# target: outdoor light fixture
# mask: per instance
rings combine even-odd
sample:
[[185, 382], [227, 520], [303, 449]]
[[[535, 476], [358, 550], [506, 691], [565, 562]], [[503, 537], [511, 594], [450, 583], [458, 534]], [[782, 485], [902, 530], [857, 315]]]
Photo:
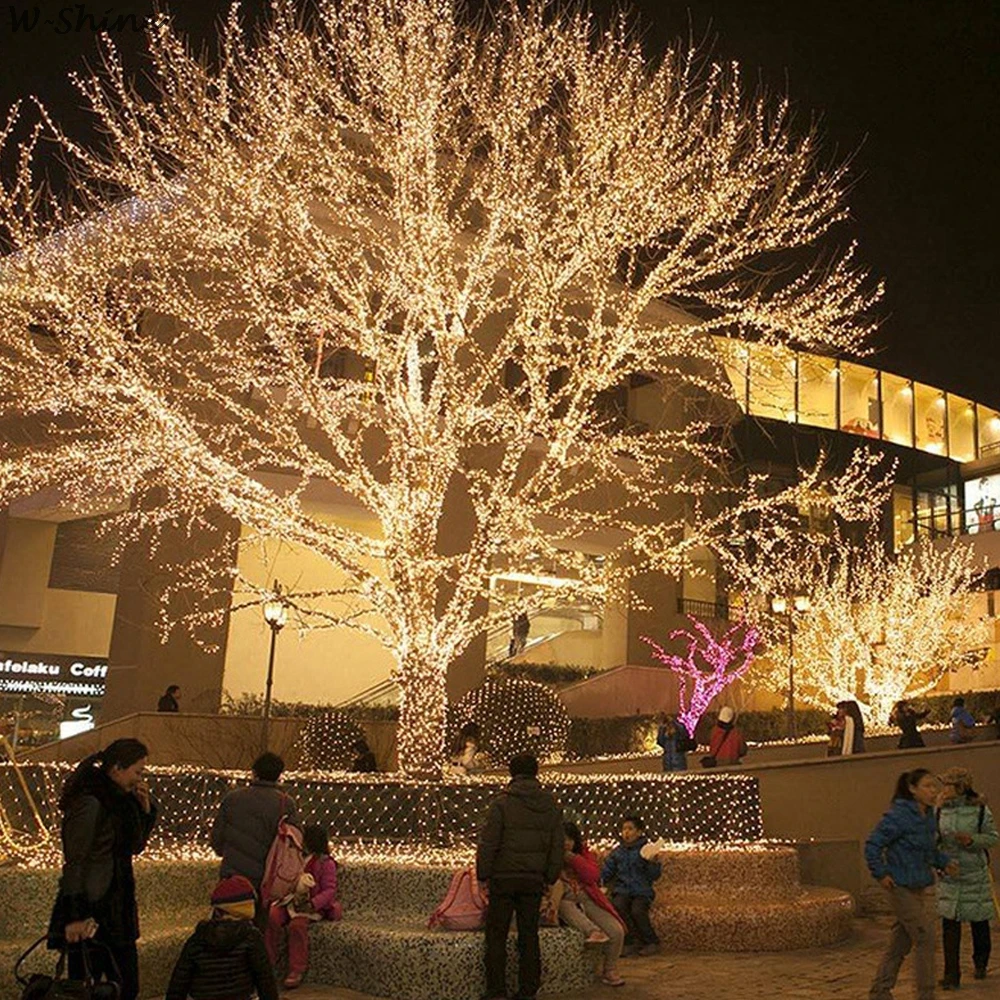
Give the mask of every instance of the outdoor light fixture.
[[788, 692], [787, 715], [788, 737], [793, 740], [796, 736], [795, 703], [795, 685], [794, 636], [796, 620], [795, 615], [807, 613], [811, 608], [811, 601], [808, 595], [800, 594], [787, 596], [779, 595], [771, 598], [771, 609], [774, 614], [780, 616], [787, 616], [788, 631]]
[[273, 592], [262, 604], [263, 617], [271, 632], [268, 664], [263, 712], [261, 747], [262, 753], [268, 749], [275, 653], [277, 635], [286, 624], [288, 604], [279, 581], [275, 580]]

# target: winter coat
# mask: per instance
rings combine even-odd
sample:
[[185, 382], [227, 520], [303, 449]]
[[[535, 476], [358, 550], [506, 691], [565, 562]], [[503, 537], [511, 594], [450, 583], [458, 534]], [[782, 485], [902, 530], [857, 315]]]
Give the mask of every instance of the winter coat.
[[78, 792], [67, 805], [61, 826], [61, 836], [64, 861], [48, 933], [53, 944], [57, 946], [62, 941], [66, 924], [90, 918], [97, 920], [100, 939], [111, 945], [129, 945], [140, 937], [132, 858], [143, 850], [156, 820], [158, 807], [154, 799], [149, 813], [144, 812], [137, 798], [125, 792], [96, 765], [84, 778]]
[[477, 856], [477, 876], [481, 882], [498, 879], [516, 882], [527, 891], [542, 891], [545, 884], [553, 884], [558, 878], [563, 865], [565, 839], [562, 823], [562, 811], [551, 794], [543, 789], [536, 778], [518, 776], [511, 781], [507, 789], [491, 803], [486, 822], [478, 837]]
[[657, 735], [657, 743], [663, 751], [663, 771], [670, 771], [687, 770], [686, 750], [680, 748], [686, 747], [689, 736], [685, 727], [677, 722], [673, 735], [668, 735], [665, 726], [660, 725]]
[[573, 853], [566, 859], [562, 878], [569, 884], [569, 876], [575, 877], [583, 891], [595, 904], [607, 912], [613, 915], [624, 929], [626, 925], [604, 893], [599, 889], [600, 868], [596, 859], [584, 843], [580, 853]]
[[864, 850], [866, 863], [873, 877], [878, 881], [889, 874], [898, 886], [914, 889], [927, 887], [934, 883], [935, 869], [942, 870], [950, 860], [938, 849], [935, 813], [932, 809], [922, 814], [917, 803], [911, 799], [897, 798], [867, 839]]
[[656, 861], [648, 861], [641, 856], [641, 848], [648, 843], [648, 837], [642, 836], [630, 845], [622, 843], [611, 852], [605, 861], [601, 873], [601, 881], [605, 883], [613, 882], [612, 893], [652, 899], [655, 895], [654, 884], [662, 872], [662, 865]]
[[291, 823], [297, 823], [296, 805], [277, 783], [255, 780], [250, 785], [232, 790], [223, 798], [211, 832], [211, 845], [215, 853], [222, 858], [220, 869], [220, 878], [236, 874], [246, 877], [259, 888], [264, 873], [265, 863], [282, 816], [287, 815]]
[[171, 694], [165, 694], [158, 699], [157, 712], [179, 713], [179, 703], [175, 697]]
[[[959, 865], [959, 874], [955, 876], [942, 875], [937, 888], [937, 906], [939, 915], [952, 920], [973, 922], [991, 920], [996, 916], [988, 867], [987, 851], [1000, 840], [992, 813], [987, 806], [983, 812], [982, 831], [979, 830], [980, 800], [976, 798], [969, 800], [962, 797], [945, 801], [937, 815], [941, 846]], [[955, 833], [967, 833], [973, 838], [970, 846], [962, 846], [955, 838]]]
[[723, 765], [739, 763], [741, 757], [746, 754], [747, 746], [741, 731], [733, 725], [716, 724], [712, 731], [710, 739], [710, 756], [715, 757], [717, 765]]
[[967, 742], [974, 737], [972, 733], [963, 734], [963, 729], [974, 730], [976, 724], [975, 719], [964, 706], [955, 706], [952, 711], [951, 720], [950, 742], [956, 743]]
[[215, 918], [200, 923], [185, 944], [173, 970], [166, 994], [166, 1000], [210, 1000], [214, 998], [248, 998], [256, 991], [259, 1000], [278, 1000], [278, 988], [261, 933], [250, 920]]
[[335, 921], [342, 919], [342, 907], [337, 898], [338, 882], [336, 861], [328, 855], [310, 855], [303, 870], [314, 878], [315, 884], [310, 890], [309, 896], [312, 909], [319, 919]]
[[898, 744], [898, 748], [913, 748], [926, 746], [916, 724], [928, 715], [929, 711], [918, 713], [912, 710], [905, 709], [897, 715], [896, 723], [900, 729], [902, 734]]

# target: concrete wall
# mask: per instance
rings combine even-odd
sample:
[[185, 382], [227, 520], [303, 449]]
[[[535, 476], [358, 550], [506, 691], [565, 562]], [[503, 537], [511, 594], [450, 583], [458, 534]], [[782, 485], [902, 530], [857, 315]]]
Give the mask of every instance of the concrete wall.
[[[32, 761], [77, 761], [120, 738], [129, 737], [139, 739], [149, 748], [151, 765], [189, 765], [222, 769], [247, 769], [260, 751], [262, 719], [252, 717], [178, 713], [137, 713], [116, 720], [79, 735], [32, 750], [23, 757]], [[271, 719], [269, 730], [269, 748], [284, 757], [288, 767], [293, 768], [298, 764], [297, 741], [305, 719], [280, 717]], [[382, 770], [389, 771], [397, 768], [395, 723], [365, 722], [361, 726]]]
[[623, 666], [562, 689], [557, 693], [572, 717], [587, 718], [619, 717], [640, 714], [650, 714], [662, 711], [677, 711], [677, 682], [674, 674], [666, 668], [639, 666]]

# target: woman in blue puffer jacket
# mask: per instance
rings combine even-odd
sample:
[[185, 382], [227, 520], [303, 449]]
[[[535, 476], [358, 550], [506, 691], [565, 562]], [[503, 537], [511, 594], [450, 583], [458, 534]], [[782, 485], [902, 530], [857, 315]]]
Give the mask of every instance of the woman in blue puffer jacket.
[[925, 892], [935, 882], [935, 870], [957, 875], [959, 866], [938, 850], [935, 808], [941, 789], [938, 779], [926, 769], [920, 768], [900, 775], [891, 806], [865, 842], [865, 858], [871, 874], [889, 893], [889, 900], [896, 919], [888, 946], [872, 984], [869, 1000], [892, 1000], [892, 991], [904, 958], [913, 949], [918, 1000], [933, 1000], [935, 989], [934, 957], [935, 947], [933, 918], [926, 905]]
[[987, 851], [1000, 840], [992, 813], [984, 801], [973, 790], [973, 775], [965, 768], [953, 767], [940, 776], [944, 789], [938, 816], [938, 827], [941, 845], [958, 863], [958, 875], [944, 877], [938, 885], [937, 908], [942, 920], [942, 936], [945, 965], [943, 989], [957, 989], [960, 982], [960, 955], [962, 922], [971, 923], [975, 979], [985, 978], [991, 949], [990, 922], [996, 916]]

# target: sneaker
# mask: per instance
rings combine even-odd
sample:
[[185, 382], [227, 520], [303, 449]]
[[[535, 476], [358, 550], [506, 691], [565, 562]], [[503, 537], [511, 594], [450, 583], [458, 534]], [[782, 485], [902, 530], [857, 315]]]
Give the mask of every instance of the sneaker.
[[594, 930], [589, 934], [585, 940], [585, 944], [602, 944], [606, 943], [610, 940], [607, 934], [599, 930]]
[[298, 988], [301, 985], [303, 976], [301, 973], [290, 973], [285, 979], [283, 984], [285, 988], [290, 990]]
[[601, 982], [608, 986], [617, 987], [624, 986], [626, 981], [615, 973], [606, 973], [601, 976]]
[[639, 955], [644, 956], [648, 956], [658, 954], [660, 950], [660, 946], [659, 943], [649, 943], [642, 946], [639, 950]]

